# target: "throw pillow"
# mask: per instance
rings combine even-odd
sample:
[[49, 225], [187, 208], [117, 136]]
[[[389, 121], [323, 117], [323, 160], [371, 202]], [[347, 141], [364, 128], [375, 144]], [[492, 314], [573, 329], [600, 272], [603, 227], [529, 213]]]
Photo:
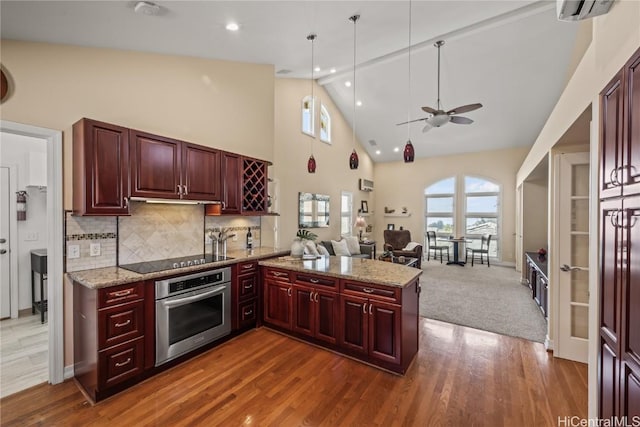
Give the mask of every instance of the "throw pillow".
[[358, 238], [354, 236], [349, 236], [344, 238], [347, 244], [348, 249], [351, 255], [361, 254], [360, 247], [360, 246]]
[[325, 256], [330, 256], [329, 252], [328, 251], [324, 245], [320, 244], [318, 244], [317, 247], [317, 249], [320, 255]]
[[413, 251], [416, 247], [421, 245], [420, 243], [414, 242], [410, 242], [401, 250], [408, 251]]
[[331, 240], [332, 246], [336, 256], [351, 256], [351, 254], [349, 251], [346, 240], [337, 241]]
[[312, 255], [317, 257], [319, 254], [318, 250], [316, 249], [316, 245], [313, 241], [309, 240], [305, 242], [304, 253], [305, 254]]

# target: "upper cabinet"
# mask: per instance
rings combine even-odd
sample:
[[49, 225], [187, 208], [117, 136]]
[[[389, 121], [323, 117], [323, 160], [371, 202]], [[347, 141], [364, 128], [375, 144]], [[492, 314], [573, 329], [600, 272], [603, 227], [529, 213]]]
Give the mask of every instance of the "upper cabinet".
[[77, 215], [129, 215], [128, 201], [129, 195], [129, 130], [122, 127], [84, 118], [73, 125], [73, 212]]
[[601, 93], [601, 126], [600, 199], [625, 195], [640, 194], [640, 51], [638, 51], [625, 66], [610, 82]]
[[89, 119], [83, 119], [73, 125], [73, 212], [78, 215], [129, 215], [129, 198], [147, 199], [188, 200], [207, 202], [222, 202], [222, 214], [264, 215], [267, 211], [267, 162], [216, 149]]
[[184, 142], [131, 129], [130, 135], [131, 145], [131, 197], [216, 201], [220, 201], [220, 152], [214, 149]]

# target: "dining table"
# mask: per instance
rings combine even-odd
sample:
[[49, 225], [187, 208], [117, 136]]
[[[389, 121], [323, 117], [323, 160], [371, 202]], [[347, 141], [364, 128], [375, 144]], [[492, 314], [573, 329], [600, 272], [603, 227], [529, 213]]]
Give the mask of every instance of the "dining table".
[[454, 259], [447, 262], [447, 265], [454, 265], [465, 266], [466, 262], [461, 260], [459, 256], [459, 243], [467, 243], [470, 241], [463, 237], [457, 238], [439, 239], [440, 241], [453, 243], [453, 249]]

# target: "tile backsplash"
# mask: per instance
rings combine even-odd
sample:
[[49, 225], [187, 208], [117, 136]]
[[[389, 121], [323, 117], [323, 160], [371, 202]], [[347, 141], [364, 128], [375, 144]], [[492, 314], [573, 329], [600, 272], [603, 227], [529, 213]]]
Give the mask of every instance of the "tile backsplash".
[[[149, 204], [142, 202], [131, 202], [131, 216], [109, 217], [74, 216], [66, 213], [66, 235], [67, 255], [69, 252], [68, 245], [79, 245], [81, 257], [73, 259], [66, 258], [66, 271], [75, 271], [192, 255], [212, 252], [211, 240], [207, 237], [209, 229], [218, 232], [225, 228], [229, 234], [236, 234], [236, 241], [230, 238], [227, 243], [227, 250], [245, 249], [247, 228], [251, 227], [254, 247], [260, 247], [260, 217], [222, 216], [204, 216], [204, 207], [200, 205]], [[101, 249], [99, 256], [90, 256], [90, 243], [100, 243]]]

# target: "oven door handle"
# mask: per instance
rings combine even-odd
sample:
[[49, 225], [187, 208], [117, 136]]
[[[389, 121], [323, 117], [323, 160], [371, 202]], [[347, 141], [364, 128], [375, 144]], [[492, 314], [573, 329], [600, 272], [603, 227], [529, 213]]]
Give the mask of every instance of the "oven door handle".
[[161, 302], [164, 307], [170, 308], [186, 304], [209, 297], [222, 291], [226, 288], [226, 285], [222, 285], [210, 291], [202, 293], [188, 297], [176, 299], [169, 299]]

